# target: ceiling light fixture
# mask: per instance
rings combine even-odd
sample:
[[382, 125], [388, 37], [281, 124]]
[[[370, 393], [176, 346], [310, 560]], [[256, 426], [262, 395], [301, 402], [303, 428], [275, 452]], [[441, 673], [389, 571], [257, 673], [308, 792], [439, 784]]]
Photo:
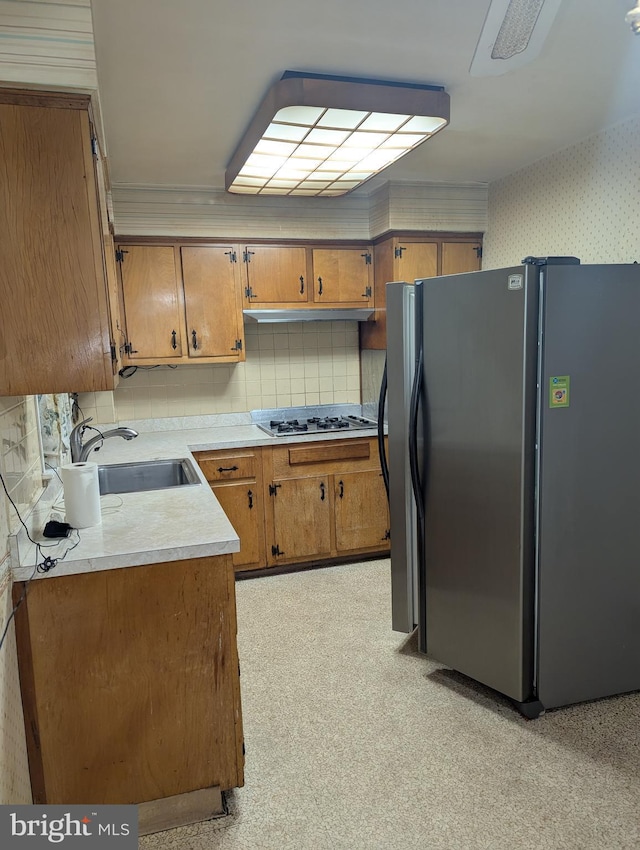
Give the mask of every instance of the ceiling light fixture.
[[278, 82], [269, 90], [236, 150], [226, 171], [225, 184], [228, 192], [240, 194], [311, 196], [338, 196], [348, 193], [424, 142], [449, 123], [449, 97], [442, 87], [286, 71]]
[[537, 56], [540, 52], [554, 20], [562, 0], [492, 0], [483, 27], [470, 68], [470, 74], [474, 76], [499, 75], [525, 64]]

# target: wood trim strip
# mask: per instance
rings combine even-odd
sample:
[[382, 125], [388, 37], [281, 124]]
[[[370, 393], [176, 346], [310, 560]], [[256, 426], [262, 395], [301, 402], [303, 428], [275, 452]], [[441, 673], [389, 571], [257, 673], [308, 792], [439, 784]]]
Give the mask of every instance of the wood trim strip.
[[0, 103], [13, 105], [47, 107], [68, 109], [89, 110], [91, 103], [90, 95], [78, 94], [71, 94], [62, 92], [18, 89], [0, 87]]
[[[17, 656], [22, 699], [27, 752], [32, 794], [34, 804], [45, 804], [47, 799], [44, 770], [39, 738], [39, 725], [30, 628], [26, 596], [17, 610], [14, 619], [15, 623], [16, 641], [18, 648]], [[14, 607], [17, 603], [26, 590], [28, 582], [14, 583], [12, 595]]]
[[334, 444], [328, 443], [324, 445], [293, 447], [288, 450], [289, 465], [294, 465], [328, 461], [337, 460], [370, 458], [370, 445], [368, 441], [358, 441], [354, 440], [351, 444]]

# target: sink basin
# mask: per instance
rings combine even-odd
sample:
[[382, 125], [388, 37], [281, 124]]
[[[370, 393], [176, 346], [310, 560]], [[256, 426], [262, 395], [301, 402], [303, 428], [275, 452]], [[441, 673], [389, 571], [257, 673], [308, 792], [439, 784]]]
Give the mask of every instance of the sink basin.
[[200, 480], [192, 463], [188, 458], [179, 459], [159, 460], [119, 464], [102, 465], [98, 466], [99, 491], [101, 495], [116, 493], [127, 493], [147, 491], [200, 484]]

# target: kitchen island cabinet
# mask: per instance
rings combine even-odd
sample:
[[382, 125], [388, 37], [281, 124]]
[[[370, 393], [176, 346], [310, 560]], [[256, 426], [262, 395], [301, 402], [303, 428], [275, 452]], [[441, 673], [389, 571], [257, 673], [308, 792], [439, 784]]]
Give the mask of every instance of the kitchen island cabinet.
[[89, 96], [0, 89], [0, 161], [3, 167], [0, 188], [0, 291], [3, 300], [0, 318], [0, 396], [46, 393], [110, 390], [115, 386], [116, 343], [110, 338], [110, 316], [102, 233], [109, 225], [101, 219], [96, 172], [97, 145], [92, 128]]
[[[208, 809], [221, 791], [243, 785], [243, 741], [237, 648], [234, 573], [230, 554], [39, 579], [30, 583], [28, 595], [16, 614], [19, 663], [34, 803], [48, 804], [140, 804], [141, 831], [152, 831], [154, 814], [160, 807], [164, 824], [176, 825], [191, 793], [201, 797], [205, 788]], [[23, 581], [13, 586], [16, 601], [23, 592]]]

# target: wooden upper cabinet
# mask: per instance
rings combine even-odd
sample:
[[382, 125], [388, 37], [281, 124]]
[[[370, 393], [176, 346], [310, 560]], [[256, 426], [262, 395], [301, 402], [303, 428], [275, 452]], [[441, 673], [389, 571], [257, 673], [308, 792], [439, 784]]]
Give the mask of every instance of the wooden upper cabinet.
[[482, 245], [481, 241], [471, 241], [469, 242], [444, 242], [442, 245], [442, 254], [441, 275], [455, 274], [479, 270], [481, 267]]
[[88, 97], [0, 90], [0, 348], [0, 396], [106, 390], [114, 387], [106, 284], [90, 122]]
[[307, 255], [305, 247], [292, 247], [272, 245], [249, 245], [244, 248], [243, 255], [246, 276], [245, 299], [245, 307], [269, 306], [275, 304], [290, 304], [295, 306], [306, 303], [308, 299], [309, 287], [307, 268]]
[[139, 244], [121, 242], [118, 247], [123, 309], [126, 328], [126, 358], [128, 363], [152, 364], [237, 362], [245, 359], [242, 311], [241, 283], [237, 247], [228, 245]]
[[184, 247], [180, 248], [181, 256], [186, 315], [187, 341], [190, 357], [229, 357], [232, 353], [238, 358], [243, 348], [243, 333], [237, 251], [231, 246]]
[[421, 236], [412, 235], [406, 238], [391, 234], [374, 245], [374, 258], [375, 322], [360, 323], [360, 349], [386, 349], [387, 344], [386, 329], [386, 283], [400, 281], [411, 283], [416, 280], [442, 275], [478, 270], [480, 266], [482, 240], [474, 233], [468, 240], [452, 234], [447, 236], [425, 234]]
[[182, 300], [177, 273], [174, 248], [170, 246], [132, 245], [119, 245], [118, 250], [120, 265], [127, 336], [127, 354], [130, 362], [181, 358], [183, 351], [183, 315]]
[[393, 245], [394, 261], [394, 281], [405, 281], [412, 284], [416, 279], [432, 277], [438, 275], [438, 243], [410, 240], [395, 240]]
[[350, 306], [365, 307], [373, 302], [373, 274], [372, 251], [368, 248], [312, 248], [313, 285], [313, 301], [319, 305], [346, 304]]

